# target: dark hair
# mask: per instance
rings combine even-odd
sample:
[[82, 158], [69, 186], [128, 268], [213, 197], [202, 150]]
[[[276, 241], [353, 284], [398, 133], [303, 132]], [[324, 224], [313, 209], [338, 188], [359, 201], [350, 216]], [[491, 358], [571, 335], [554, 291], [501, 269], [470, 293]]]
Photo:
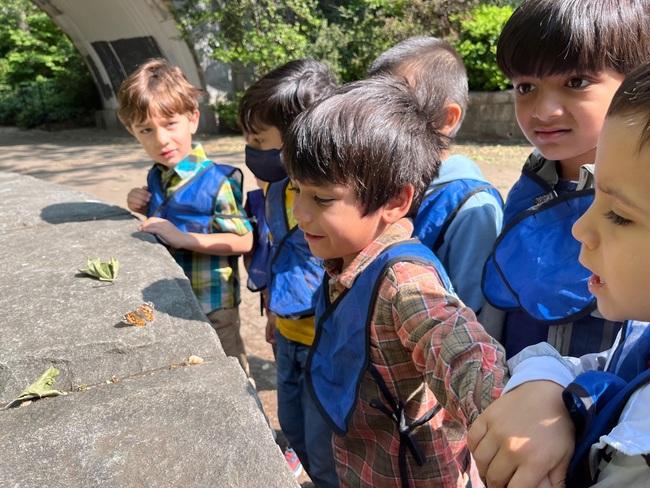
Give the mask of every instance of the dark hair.
[[264, 126], [275, 126], [283, 136], [295, 117], [319, 99], [328, 96], [336, 86], [334, 75], [327, 65], [312, 59], [301, 59], [289, 62], [271, 71], [257, 81], [247, 89], [240, 103], [239, 110], [239, 122], [244, 131], [248, 133], [256, 133]]
[[639, 150], [643, 148], [646, 144], [650, 143], [650, 64], [644, 64], [629, 74], [625, 79], [615, 94], [608, 110], [607, 117], [625, 115], [640, 116], [643, 126], [639, 143]]
[[411, 213], [416, 209], [427, 186], [437, 175], [440, 163], [440, 154], [445, 147], [445, 138], [432, 128], [426, 112], [420, 108], [409, 86], [403, 81], [387, 76], [378, 76], [343, 86], [296, 118], [284, 140], [283, 159], [290, 178], [312, 184], [339, 184], [351, 186], [364, 209], [364, 215], [375, 212], [410, 183], [415, 189]]
[[573, 72], [579, 73], [594, 72], [610, 69], [625, 75], [639, 65], [650, 60], [650, 0], [524, 0], [504, 26], [497, 44], [497, 63], [506, 76], [513, 78], [519, 76], [543, 76]]
[[405, 77], [414, 88], [417, 97], [424, 108], [430, 115], [435, 126], [440, 127], [444, 124], [445, 118], [444, 106], [448, 103], [455, 103], [459, 105], [462, 111], [461, 119], [453, 133], [452, 138], [460, 127], [466, 111], [469, 97], [467, 73], [462, 59], [455, 49], [446, 41], [433, 37], [411, 37], [397, 44], [380, 55], [372, 64], [368, 72], [369, 76], [384, 74], [396, 75]]
[[198, 110], [198, 98], [202, 94], [202, 90], [192, 85], [188, 80], [180, 68], [170, 65], [165, 59], [157, 58], [146, 61], [123, 81], [118, 93], [118, 101], [119, 105], [118, 116], [121, 122], [129, 129], [133, 123], [141, 123], [154, 113], [167, 117], [172, 117], [178, 114], [188, 114]]

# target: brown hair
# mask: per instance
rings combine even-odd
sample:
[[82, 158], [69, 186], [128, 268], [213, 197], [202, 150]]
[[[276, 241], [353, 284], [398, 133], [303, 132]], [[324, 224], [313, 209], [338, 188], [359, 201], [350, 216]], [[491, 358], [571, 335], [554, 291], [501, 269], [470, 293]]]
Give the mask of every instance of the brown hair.
[[118, 94], [119, 105], [118, 116], [122, 123], [128, 128], [135, 123], [141, 123], [154, 113], [166, 117], [171, 117], [175, 115], [192, 113], [198, 109], [198, 98], [203, 91], [198, 88], [194, 87], [187, 79], [181, 69], [175, 66], [171, 66], [165, 59], [149, 59], [123, 81]]

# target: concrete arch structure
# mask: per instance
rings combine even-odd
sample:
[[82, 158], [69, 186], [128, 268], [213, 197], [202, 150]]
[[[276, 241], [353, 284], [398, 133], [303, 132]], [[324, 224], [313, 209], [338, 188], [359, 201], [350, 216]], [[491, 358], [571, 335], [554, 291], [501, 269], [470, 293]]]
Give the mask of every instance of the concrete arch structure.
[[[184, 39], [174, 20], [171, 1], [167, 0], [33, 0], [35, 4], [45, 11], [70, 38], [84, 59], [94, 79], [104, 107], [97, 115], [97, 126], [116, 129], [120, 125], [115, 113], [118, 107], [116, 94], [123, 79], [145, 60], [154, 57], [163, 57], [182, 69], [191, 83], [208, 91], [203, 70], [196, 55]], [[204, 132], [216, 132], [217, 126], [213, 112], [205, 102], [201, 106], [201, 117], [200, 130]]]

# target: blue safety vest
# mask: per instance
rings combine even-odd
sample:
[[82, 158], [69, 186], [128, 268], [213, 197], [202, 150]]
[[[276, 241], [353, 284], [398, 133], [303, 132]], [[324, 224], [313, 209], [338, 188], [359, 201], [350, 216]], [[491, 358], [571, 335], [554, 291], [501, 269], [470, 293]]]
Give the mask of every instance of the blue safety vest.
[[161, 169], [156, 165], [151, 168], [147, 178], [148, 190], [151, 194], [147, 215], [167, 219], [183, 232], [204, 233], [211, 233], [214, 216], [216, 198], [224, 182], [229, 178], [236, 180], [241, 186], [243, 182], [243, 177], [240, 170], [228, 165], [213, 163], [199, 171], [186, 182], [167, 197], [161, 181]]
[[338, 297], [335, 302], [330, 304], [327, 279], [325, 279], [317, 297], [316, 320], [316, 335], [307, 362], [305, 374], [307, 388], [324, 417], [338, 435], [346, 435], [348, 428], [348, 423], [356, 405], [360, 383], [366, 370], [372, 375], [388, 404], [378, 399], [371, 404], [397, 423], [400, 434], [400, 471], [403, 485], [408, 486], [406, 475], [406, 448], [412, 453], [419, 465], [423, 463], [423, 455], [410, 433], [417, 427], [429, 421], [440, 410], [440, 406], [408, 425], [405, 416], [405, 407], [401, 399], [395, 399], [385, 383], [381, 375], [370, 361], [369, 350], [369, 333], [378, 289], [388, 268], [396, 262], [411, 261], [434, 266], [446, 289], [453, 294], [452, 285], [443, 267], [432, 251], [416, 240], [410, 240], [387, 247], [356, 279], [353, 286]]
[[650, 325], [646, 323], [632, 321], [625, 323], [621, 333], [623, 337], [614, 353], [606, 371], [589, 371], [578, 376], [564, 391], [563, 399], [576, 428], [576, 448], [568, 471], [567, 486], [579, 488], [590, 486], [596, 482], [598, 474], [591, 471], [589, 459], [592, 446], [602, 436], [610, 433], [617, 423], [626, 404], [633, 393], [650, 381]]
[[315, 293], [323, 280], [324, 271], [321, 259], [313, 256], [304, 237], [304, 233], [296, 226], [289, 228], [285, 211], [286, 205], [286, 189], [290, 179], [286, 178], [282, 181], [270, 184], [267, 191], [266, 200], [266, 220], [269, 231], [272, 237], [268, 265], [269, 308], [276, 316], [288, 318], [298, 318], [312, 316], [314, 312], [314, 301]]
[[444, 184], [438, 184], [432, 183], [429, 187], [414, 219], [414, 235], [425, 245], [435, 252], [442, 246], [447, 229], [462, 207], [471, 197], [481, 192], [486, 192], [492, 195], [503, 207], [503, 201], [499, 192], [490, 184], [484, 181], [471, 179], [457, 179]]
[[248, 289], [254, 292], [262, 291], [267, 287], [268, 279], [268, 268], [270, 260], [271, 247], [270, 242], [269, 229], [266, 219], [266, 201], [262, 189], [258, 189], [247, 193], [247, 197], [245, 209], [247, 213], [251, 218], [254, 226], [254, 246], [250, 261], [247, 266], [248, 279], [247, 284]]
[[[594, 189], [587, 189], [557, 193], [555, 184], [545, 181], [535, 170], [525, 167], [520, 178], [509, 193], [504, 212], [504, 227], [483, 269], [482, 290], [488, 303], [497, 308], [508, 312], [502, 341], [509, 357], [531, 344], [548, 340], [549, 328], [554, 325], [572, 323], [569, 355], [576, 356], [608, 348], [615, 335], [616, 325], [590, 315], [596, 308], [596, 301], [588, 289], [588, 280], [592, 273], [579, 263], [580, 243], [572, 237], [571, 230], [574, 224], [593, 202]], [[606, 337], [611, 337], [610, 342], [602, 344]]]

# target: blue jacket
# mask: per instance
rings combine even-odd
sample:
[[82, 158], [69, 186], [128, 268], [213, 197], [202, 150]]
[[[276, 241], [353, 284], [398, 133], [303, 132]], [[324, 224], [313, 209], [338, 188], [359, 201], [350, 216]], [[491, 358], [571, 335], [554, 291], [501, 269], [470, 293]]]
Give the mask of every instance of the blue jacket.
[[267, 282], [269, 289], [269, 309], [277, 316], [287, 318], [298, 318], [312, 316], [314, 312], [314, 296], [323, 278], [324, 272], [321, 259], [314, 257], [311, 253], [302, 231], [296, 226], [290, 229], [287, 221], [285, 199], [286, 189], [290, 179], [286, 179], [270, 184], [266, 196], [266, 221], [271, 236], [272, 236], [267, 267]]
[[571, 227], [593, 201], [593, 188], [576, 189], [576, 185], [559, 179], [554, 163], [533, 152], [522, 171], [522, 175], [509, 193], [504, 210], [504, 227], [484, 267], [482, 286], [486, 299], [491, 305], [506, 312], [504, 333], [501, 339], [509, 358], [528, 345], [543, 341], [549, 342], [565, 355], [577, 356], [609, 348], [620, 325], [607, 321], [592, 313], [596, 308], [595, 300], [588, 290], [587, 283], [591, 273], [578, 262], [580, 244], [571, 235]]
[[414, 235], [436, 253], [446, 270], [457, 294], [465, 304], [477, 312], [481, 309], [485, 300], [481, 288], [481, 281], [483, 266], [501, 229], [503, 217], [503, 201], [498, 191], [485, 179], [477, 165], [467, 157], [460, 155], [453, 155], [442, 162], [439, 175], [430, 185], [421, 204], [414, 222]]

